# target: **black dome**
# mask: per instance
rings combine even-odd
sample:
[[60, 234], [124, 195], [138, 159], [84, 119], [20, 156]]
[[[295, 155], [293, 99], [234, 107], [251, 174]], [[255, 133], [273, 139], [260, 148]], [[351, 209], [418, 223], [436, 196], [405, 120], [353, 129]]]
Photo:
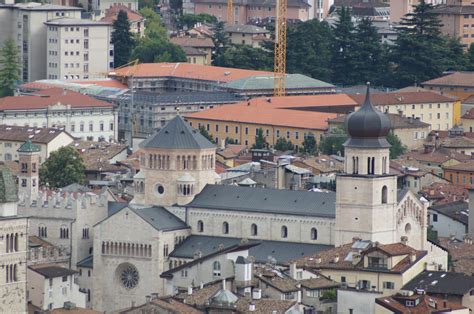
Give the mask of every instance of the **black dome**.
[[390, 147], [390, 145], [385, 138], [389, 133], [391, 126], [388, 116], [373, 107], [370, 100], [370, 86], [368, 83], [366, 97], [364, 103], [359, 110], [348, 115], [345, 122], [346, 129], [350, 137], [344, 146], [377, 147]]

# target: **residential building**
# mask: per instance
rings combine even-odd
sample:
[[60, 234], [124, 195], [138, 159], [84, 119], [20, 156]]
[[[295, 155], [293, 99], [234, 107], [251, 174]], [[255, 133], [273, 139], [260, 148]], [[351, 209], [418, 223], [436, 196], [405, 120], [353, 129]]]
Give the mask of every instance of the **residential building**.
[[17, 214], [17, 203], [18, 199], [16, 186], [11, 173], [7, 167], [0, 165], [0, 228], [1, 232], [0, 237], [0, 247], [2, 254], [0, 254], [0, 263], [3, 265], [0, 280], [0, 292], [3, 297], [0, 303], [0, 312], [9, 313], [25, 313], [27, 301], [27, 285], [26, 281], [27, 275], [27, 263], [28, 243], [27, 228], [28, 222], [26, 217]]
[[76, 272], [70, 269], [57, 266], [53, 264], [45, 264], [41, 265], [28, 266], [28, 302], [42, 310], [51, 310], [61, 308], [69, 302], [74, 304], [85, 309], [86, 303], [86, 295], [79, 291], [79, 287], [75, 282], [75, 276]]
[[448, 131], [433, 131], [429, 133], [424, 144], [426, 151], [433, 151], [437, 149], [444, 149], [447, 151], [455, 153], [464, 154], [469, 156], [473, 156], [474, 152], [474, 134], [470, 133], [466, 133], [462, 127], [456, 125]]
[[474, 42], [474, 32], [471, 25], [474, 20], [472, 13], [474, 6], [471, 1], [465, 0], [446, 0], [446, 4], [435, 7], [432, 11], [433, 14], [438, 17], [441, 23], [441, 32], [445, 35], [455, 38], [460, 38], [461, 42], [466, 49], [468, 48], [470, 44]]
[[441, 77], [426, 81], [421, 83], [421, 87], [430, 90], [449, 96], [453, 97], [457, 97], [462, 99], [470, 96], [474, 94], [474, 72], [452, 72], [454, 73], [449, 73], [442, 76]]
[[[170, 40], [172, 43], [182, 47], [186, 54], [188, 58], [188, 62], [193, 64], [206, 65], [204, 66], [211, 65], [212, 51], [214, 47], [214, 44], [211, 38], [203, 37], [172, 37]], [[204, 58], [203, 62], [197, 62], [197, 60], [191, 58], [196, 58], [196, 54], [199, 52], [204, 53]]]
[[45, 161], [50, 155], [53, 152], [64, 146], [67, 146], [75, 140], [67, 131], [56, 128], [26, 127], [26, 126], [0, 125], [0, 146], [2, 147], [0, 155], [0, 160], [7, 161], [15, 161], [19, 158], [17, 149], [25, 142], [29, 139], [37, 146], [38, 146], [40, 151], [39, 162], [41, 163]]
[[431, 184], [423, 187], [419, 194], [429, 201], [431, 205], [442, 204], [459, 201], [465, 201], [469, 198], [467, 189], [462, 186], [458, 185], [454, 185], [449, 182], [435, 182]]
[[471, 160], [463, 162], [457, 164], [445, 166], [443, 168], [443, 177], [448, 180], [453, 184], [460, 185], [464, 187], [469, 189], [474, 187], [474, 160]]
[[[471, 133], [474, 131], [474, 108], [470, 109], [469, 109], [462, 115], [461, 120], [461, 125], [463, 129]], [[474, 101], [474, 96], [473, 99]]]
[[228, 138], [234, 139], [237, 143], [250, 146], [254, 144], [257, 133], [261, 129], [267, 142], [271, 146], [275, 145], [278, 138], [283, 137], [292, 142], [297, 149], [301, 147], [305, 137], [312, 134], [317, 142], [328, 127], [327, 119], [336, 118], [338, 112], [347, 113], [355, 107], [356, 103], [347, 95], [340, 94], [336, 95], [292, 96], [253, 99], [236, 104], [215, 108], [184, 116], [196, 129], [202, 126], [219, 142]]
[[48, 47], [47, 27], [44, 23], [52, 19], [69, 17], [68, 18], [80, 19], [82, 9], [77, 7], [65, 6], [30, 2], [24, 3], [0, 5], [0, 28], [2, 31], [0, 35], [0, 47], [9, 37], [15, 41], [20, 53], [20, 58], [21, 74], [20, 79], [23, 83], [47, 78], [47, 69]]
[[352, 15], [358, 18], [367, 17], [371, 17], [377, 20], [389, 20], [390, 16], [390, 8], [389, 4], [387, 0], [334, 0], [334, 8], [338, 9], [344, 6], [350, 8]]
[[[372, 95], [373, 105], [381, 111], [386, 113], [399, 114], [415, 119], [419, 119], [423, 122], [430, 124], [432, 130], [448, 130], [452, 128], [454, 124], [459, 124], [461, 120], [461, 107], [460, 102], [452, 98], [441, 95], [436, 93], [420, 91], [421, 92], [404, 92], [382, 93], [376, 93]], [[350, 95], [361, 106], [364, 100], [364, 95]]]
[[113, 46], [111, 42], [112, 25], [108, 22], [98, 22], [87, 20], [68, 18], [58, 18], [46, 22], [47, 28], [47, 56], [46, 60], [47, 64], [47, 79], [75, 80], [86, 79], [97, 77], [104, 77], [104, 74], [114, 67]]
[[58, 128], [66, 131], [74, 137], [92, 140], [99, 140], [101, 139], [109, 141], [117, 139], [117, 112], [113, 104], [79, 93], [58, 88], [45, 89], [26, 96], [17, 96], [5, 97], [0, 99], [1, 124], [17, 126], [52, 128]]
[[403, 189], [407, 188], [416, 194], [423, 188], [432, 184], [435, 182], [440, 182], [447, 183], [448, 181], [444, 179], [440, 176], [432, 172], [432, 169], [421, 163], [413, 159], [405, 159], [401, 158], [399, 159], [391, 160], [390, 165], [390, 172], [397, 173], [397, 185], [399, 189]]
[[116, 20], [120, 11], [126, 12], [130, 25], [130, 31], [135, 34], [140, 38], [144, 36], [145, 26], [145, 18], [137, 11], [135, 11], [126, 6], [122, 4], [114, 4], [109, 8], [105, 10], [105, 15], [99, 21], [113, 24]]
[[76, 279], [77, 277], [77, 282], [80, 288], [80, 291], [86, 294], [86, 308], [92, 308], [92, 297], [91, 292], [92, 294], [93, 271], [93, 255], [90, 255], [85, 258], [79, 261], [76, 265], [76, 269], [78, 273]]
[[456, 237], [438, 238], [440, 246], [446, 249], [449, 253], [451, 257], [452, 263], [451, 261], [450, 271], [457, 273], [462, 273], [467, 276], [471, 276], [474, 271], [474, 262], [472, 256], [474, 249], [471, 236], [472, 234], [470, 229], [470, 235], [461, 239], [456, 239]]
[[[406, 146], [408, 150], [418, 149], [423, 147], [423, 144], [431, 129], [431, 124], [425, 123], [419, 119], [415, 119], [412, 117], [408, 117], [401, 114], [390, 114], [386, 114], [389, 118], [391, 126], [391, 129], [395, 135], [397, 135], [401, 142]], [[330, 130], [336, 127], [344, 128], [345, 115], [340, 115], [339, 117], [332, 119], [328, 120], [328, 126]]]
[[[390, 0], [390, 22], [395, 23], [399, 23], [405, 15], [413, 12], [413, 6], [417, 5], [421, 2], [418, 0]], [[445, 4], [446, 0], [425, 0], [425, 3], [429, 3], [435, 5]]]
[[[253, 21], [258, 21], [267, 18], [274, 18], [276, 15], [276, 3], [271, 3], [260, 0], [259, 1], [249, 2], [245, 1], [233, 3], [234, 12], [233, 13], [233, 23], [237, 25], [243, 25], [248, 24]], [[227, 22], [227, 2], [220, 0], [197, 0], [192, 2], [194, 6], [194, 14], [206, 13], [215, 16], [220, 21]], [[310, 6], [306, 1], [300, 0], [288, 0], [287, 18], [291, 20], [305, 21], [309, 19], [309, 12]]]
[[401, 156], [400, 155], [400, 159], [412, 159], [419, 162], [425, 166], [427, 170], [432, 172], [438, 176], [445, 178], [444, 172], [444, 168], [450, 166], [458, 164], [462, 162], [470, 160], [471, 156], [464, 154], [451, 151], [445, 148], [439, 148], [433, 150], [429, 149], [422, 151], [417, 151], [409, 152]]
[[138, 0], [123, 0], [119, 1], [115, 0], [116, 1], [106, 0], [77, 0], [78, 4], [88, 11], [92, 11], [99, 12], [99, 14], [104, 14], [109, 9], [115, 6], [124, 6], [133, 11], [138, 11], [139, 7], [138, 6]]
[[474, 288], [474, 278], [465, 274], [453, 272], [444, 272], [424, 271], [404, 286], [402, 289], [408, 291], [413, 291], [417, 289], [423, 289], [427, 295], [435, 297], [456, 304], [464, 306], [471, 310], [474, 309], [474, 296], [471, 295]]
[[436, 232], [439, 237], [450, 237], [454, 235], [457, 238], [462, 239], [468, 232], [468, 218], [469, 214], [468, 203], [462, 200], [438, 205], [433, 205], [428, 208], [429, 218], [429, 223]]
[[252, 46], [254, 48], [262, 48], [263, 42], [267, 41], [271, 41], [270, 32], [264, 28], [252, 25], [228, 25], [224, 28], [229, 37], [229, 42], [232, 44], [239, 44]]
[[416, 293], [411, 292], [384, 297], [376, 299], [375, 313], [399, 313], [403, 314], [414, 313], [442, 313], [465, 314], [470, 313], [470, 310], [466, 307], [445, 300], [441, 298], [438, 298], [425, 295], [423, 291], [416, 291]]

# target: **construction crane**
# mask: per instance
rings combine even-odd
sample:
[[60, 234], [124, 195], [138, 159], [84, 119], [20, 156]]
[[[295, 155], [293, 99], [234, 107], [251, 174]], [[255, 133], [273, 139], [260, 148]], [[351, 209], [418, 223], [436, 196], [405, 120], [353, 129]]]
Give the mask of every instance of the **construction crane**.
[[129, 62], [117, 68], [113, 71], [109, 72], [109, 76], [112, 75], [114, 76], [118, 74], [114, 71], [121, 69], [128, 68], [126, 72], [119, 75], [130, 79], [130, 83], [131, 87], [130, 89], [131, 93], [130, 99], [131, 121], [132, 125], [131, 132], [131, 141], [133, 138], [139, 132], [139, 128], [138, 117], [137, 112], [135, 112], [134, 103], [134, 84], [133, 80], [136, 72], [139, 61], [139, 58]]
[[233, 23], [233, 0], [227, 0], [227, 23], [228, 25], [232, 25]]
[[274, 67], [274, 96], [284, 96], [286, 92], [286, 49], [287, 39], [286, 41], [287, 33], [287, 0], [276, 0], [276, 9], [275, 32]]

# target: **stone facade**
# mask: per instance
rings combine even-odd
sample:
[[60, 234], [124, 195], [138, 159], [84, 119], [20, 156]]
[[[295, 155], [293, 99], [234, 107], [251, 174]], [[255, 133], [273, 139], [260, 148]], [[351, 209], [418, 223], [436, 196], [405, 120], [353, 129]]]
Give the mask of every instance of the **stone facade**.
[[[134, 302], [140, 304], [145, 302], [145, 296], [154, 293], [163, 294], [164, 282], [159, 276], [165, 269], [166, 256], [170, 253], [178, 243], [178, 239], [188, 236], [190, 232], [188, 228], [168, 231], [161, 231], [156, 229], [140, 217], [132, 209], [125, 208], [94, 227], [94, 240], [95, 253], [93, 263], [94, 273], [92, 286], [93, 290], [93, 309], [101, 311], [111, 311], [129, 307]], [[148, 247], [145, 251], [130, 249], [124, 250], [131, 245]], [[128, 272], [135, 279], [129, 282], [123, 276]]]

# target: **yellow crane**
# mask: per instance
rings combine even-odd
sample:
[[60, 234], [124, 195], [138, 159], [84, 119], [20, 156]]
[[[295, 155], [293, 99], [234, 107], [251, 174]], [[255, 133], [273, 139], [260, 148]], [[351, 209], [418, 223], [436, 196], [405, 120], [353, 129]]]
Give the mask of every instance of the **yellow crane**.
[[275, 32], [275, 40], [274, 63], [274, 96], [284, 96], [286, 92], [286, 66], [287, 22], [287, 0], [276, 0], [276, 9]]
[[227, 0], [227, 23], [228, 25], [232, 25], [233, 23], [233, 0]]

